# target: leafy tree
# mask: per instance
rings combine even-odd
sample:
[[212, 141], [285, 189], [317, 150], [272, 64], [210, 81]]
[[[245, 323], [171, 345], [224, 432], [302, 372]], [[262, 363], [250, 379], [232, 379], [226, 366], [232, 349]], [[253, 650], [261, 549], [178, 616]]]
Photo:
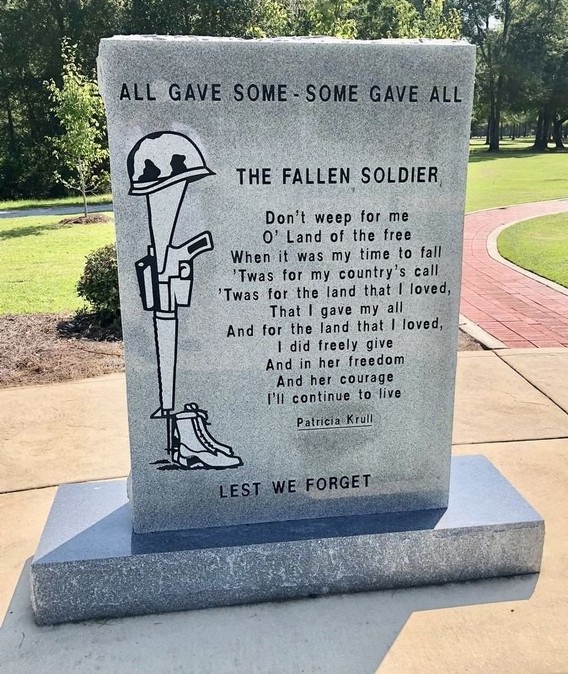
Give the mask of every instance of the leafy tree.
[[287, 7], [283, 0], [167, 0], [127, 0], [125, 14], [126, 32], [135, 33], [150, 33], [180, 35], [200, 35], [250, 37], [260, 37], [273, 34], [280, 34], [287, 17]]
[[[562, 148], [568, 120], [568, 0], [167, 0], [0, 0], [0, 199], [27, 196], [62, 196], [75, 173], [64, 161], [61, 147], [58, 160], [45, 139], [67, 135], [63, 119], [54, 113], [53, 91], [43, 85], [47, 80], [63, 89], [61, 42], [66, 36], [71, 44], [77, 44], [75, 63], [82, 63], [84, 73], [92, 72], [100, 39], [118, 33], [199, 34], [245, 37], [316, 34], [373, 39], [384, 37], [456, 38], [461, 33], [478, 47], [475, 110], [477, 130], [489, 122], [488, 147], [497, 152], [502, 128], [508, 125], [533, 127], [538, 118], [535, 149], [546, 150], [552, 137], [557, 148]], [[66, 184], [53, 179], [56, 170], [65, 177]], [[101, 125], [97, 139], [103, 145]]]
[[246, 37], [257, 38], [273, 37], [289, 35], [293, 34], [292, 22], [293, 16], [290, 6], [279, 0], [260, 0], [252, 14], [252, 19], [251, 24], [246, 31]]
[[502, 125], [515, 119], [537, 118], [534, 150], [546, 151], [552, 133], [557, 148], [563, 148], [562, 126], [568, 119], [568, 35], [565, 28], [568, 22], [568, 0], [454, 0], [462, 12], [464, 33], [478, 48], [477, 93], [481, 100], [478, 109], [487, 107], [488, 123], [488, 143], [490, 151], [498, 151]]
[[63, 185], [55, 181], [54, 177], [57, 161], [45, 139], [58, 134], [60, 125], [52, 112], [48, 89], [43, 85], [46, 80], [54, 80], [60, 84], [62, 71], [61, 40], [65, 37], [77, 44], [79, 61], [87, 67], [86, 73], [94, 67], [99, 42], [102, 37], [125, 32], [125, 15], [127, 0], [0, 0], [0, 198], [18, 198], [24, 196], [63, 196], [66, 191]]
[[444, 0], [424, 0], [422, 4], [414, 3], [409, 0], [369, 0], [366, 4], [365, 12], [359, 19], [359, 36], [365, 39], [373, 39], [385, 37], [392, 38], [423, 38], [456, 39], [461, 36], [461, 18], [457, 9], [446, 4]]
[[527, 95], [533, 107], [538, 111], [534, 149], [538, 151], [546, 151], [551, 135], [557, 149], [563, 149], [562, 126], [568, 119], [568, 35], [565, 30], [568, 20], [568, 0], [534, 0], [529, 3], [518, 28], [520, 50], [518, 56], [519, 68], [531, 73], [531, 86]]
[[462, 22], [459, 12], [454, 8], [445, 6], [444, 0], [427, 0], [424, 4], [423, 15], [417, 22], [417, 27], [420, 32], [419, 37], [433, 38], [438, 39], [458, 39], [461, 35]]
[[306, 0], [298, 4], [296, 11], [296, 24], [297, 34], [312, 35], [324, 35], [348, 39], [357, 38], [357, 27], [355, 17], [355, 11], [359, 0]]
[[512, 43], [511, 28], [516, 13], [520, 8], [524, 0], [458, 0], [457, 6], [462, 15], [464, 32], [465, 36], [478, 47], [479, 74], [478, 78], [487, 94], [488, 120], [488, 143], [490, 152], [498, 152], [500, 144], [501, 116], [505, 103], [510, 62], [510, 48]]
[[61, 88], [52, 80], [46, 83], [55, 114], [59, 120], [63, 131], [62, 135], [52, 138], [54, 154], [64, 168], [64, 173], [56, 171], [55, 178], [68, 188], [78, 190], [83, 198], [84, 215], [87, 216], [87, 193], [94, 191], [107, 176], [102, 164], [108, 157], [108, 150], [104, 147], [102, 139], [104, 133], [103, 118], [103, 103], [98, 91], [97, 83], [81, 73], [76, 62], [76, 47], [63, 40], [62, 45], [63, 75]]

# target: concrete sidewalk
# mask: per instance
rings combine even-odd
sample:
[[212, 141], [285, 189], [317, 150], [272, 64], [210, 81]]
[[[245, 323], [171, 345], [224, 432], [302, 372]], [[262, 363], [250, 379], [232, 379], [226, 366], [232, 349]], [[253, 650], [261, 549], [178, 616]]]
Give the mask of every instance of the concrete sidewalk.
[[0, 616], [7, 612], [0, 634], [0, 670], [15, 674], [26, 672], [178, 672], [277, 673], [319, 672], [343, 674], [381, 673], [556, 674], [568, 672], [568, 497], [568, 348], [494, 351], [459, 353], [454, 432], [455, 454], [485, 454], [545, 519], [547, 530], [541, 576], [304, 600], [36, 629], [29, 608], [26, 572], [18, 583], [26, 559], [33, 555], [58, 483], [125, 476], [129, 465], [123, 375], [115, 375], [55, 385], [0, 390], [0, 468]]

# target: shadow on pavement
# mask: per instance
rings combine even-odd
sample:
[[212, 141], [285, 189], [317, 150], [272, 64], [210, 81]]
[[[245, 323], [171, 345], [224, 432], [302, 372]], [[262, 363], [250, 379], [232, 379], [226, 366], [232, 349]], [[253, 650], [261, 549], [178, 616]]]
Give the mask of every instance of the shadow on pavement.
[[83, 674], [105, 671], [132, 674], [182, 672], [267, 674], [296, 674], [300, 672], [325, 672], [329, 674], [369, 674], [375, 672], [413, 612], [528, 599], [534, 591], [538, 576], [534, 575], [389, 591], [333, 596], [291, 601], [80, 623], [38, 628], [34, 623], [29, 597], [29, 560], [24, 567], [0, 634], [0, 649], [4, 670], [13, 674], [27, 674], [31, 671], [64, 674], [79, 671]]

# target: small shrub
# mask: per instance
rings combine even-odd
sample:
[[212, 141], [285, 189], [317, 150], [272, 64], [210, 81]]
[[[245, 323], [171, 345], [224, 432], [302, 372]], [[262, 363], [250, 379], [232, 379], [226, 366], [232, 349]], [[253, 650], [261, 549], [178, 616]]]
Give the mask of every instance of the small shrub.
[[77, 285], [77, 294], [88, 302], [102, 324], [120, 320], [120, 304], [118, 286], [118, 278], [116, 252], [116, 247], [113, 243], [99, 249], [87, 256], [84, 271]]

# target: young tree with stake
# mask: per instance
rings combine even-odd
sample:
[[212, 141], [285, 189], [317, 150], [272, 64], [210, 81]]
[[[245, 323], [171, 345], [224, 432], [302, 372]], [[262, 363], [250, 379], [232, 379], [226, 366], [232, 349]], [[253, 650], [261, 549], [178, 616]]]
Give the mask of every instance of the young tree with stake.
[[58, 171], [55, 175], [56, 179], [68, 188], [79, 191], [83, 197], [84, 216], [87, 217], [87, 194], [93, 192], [108, 176], [101, 166], [108, 156], [108, 151], [103, 144], [104, 132], [103, 120], [104, 116], [103, 103], [99, 93], [97, 83], [82, 73], [76, 61], [76, 46], [71, 44], [66, 40], [62, 40], [63, 71], [61, 88], [52, 80], [46, 83], [55, 114], [59, 120], [63, 131], [62, 135], [51, 139], [54, 146], [54, 154], [63, 166], [63, 174]]

